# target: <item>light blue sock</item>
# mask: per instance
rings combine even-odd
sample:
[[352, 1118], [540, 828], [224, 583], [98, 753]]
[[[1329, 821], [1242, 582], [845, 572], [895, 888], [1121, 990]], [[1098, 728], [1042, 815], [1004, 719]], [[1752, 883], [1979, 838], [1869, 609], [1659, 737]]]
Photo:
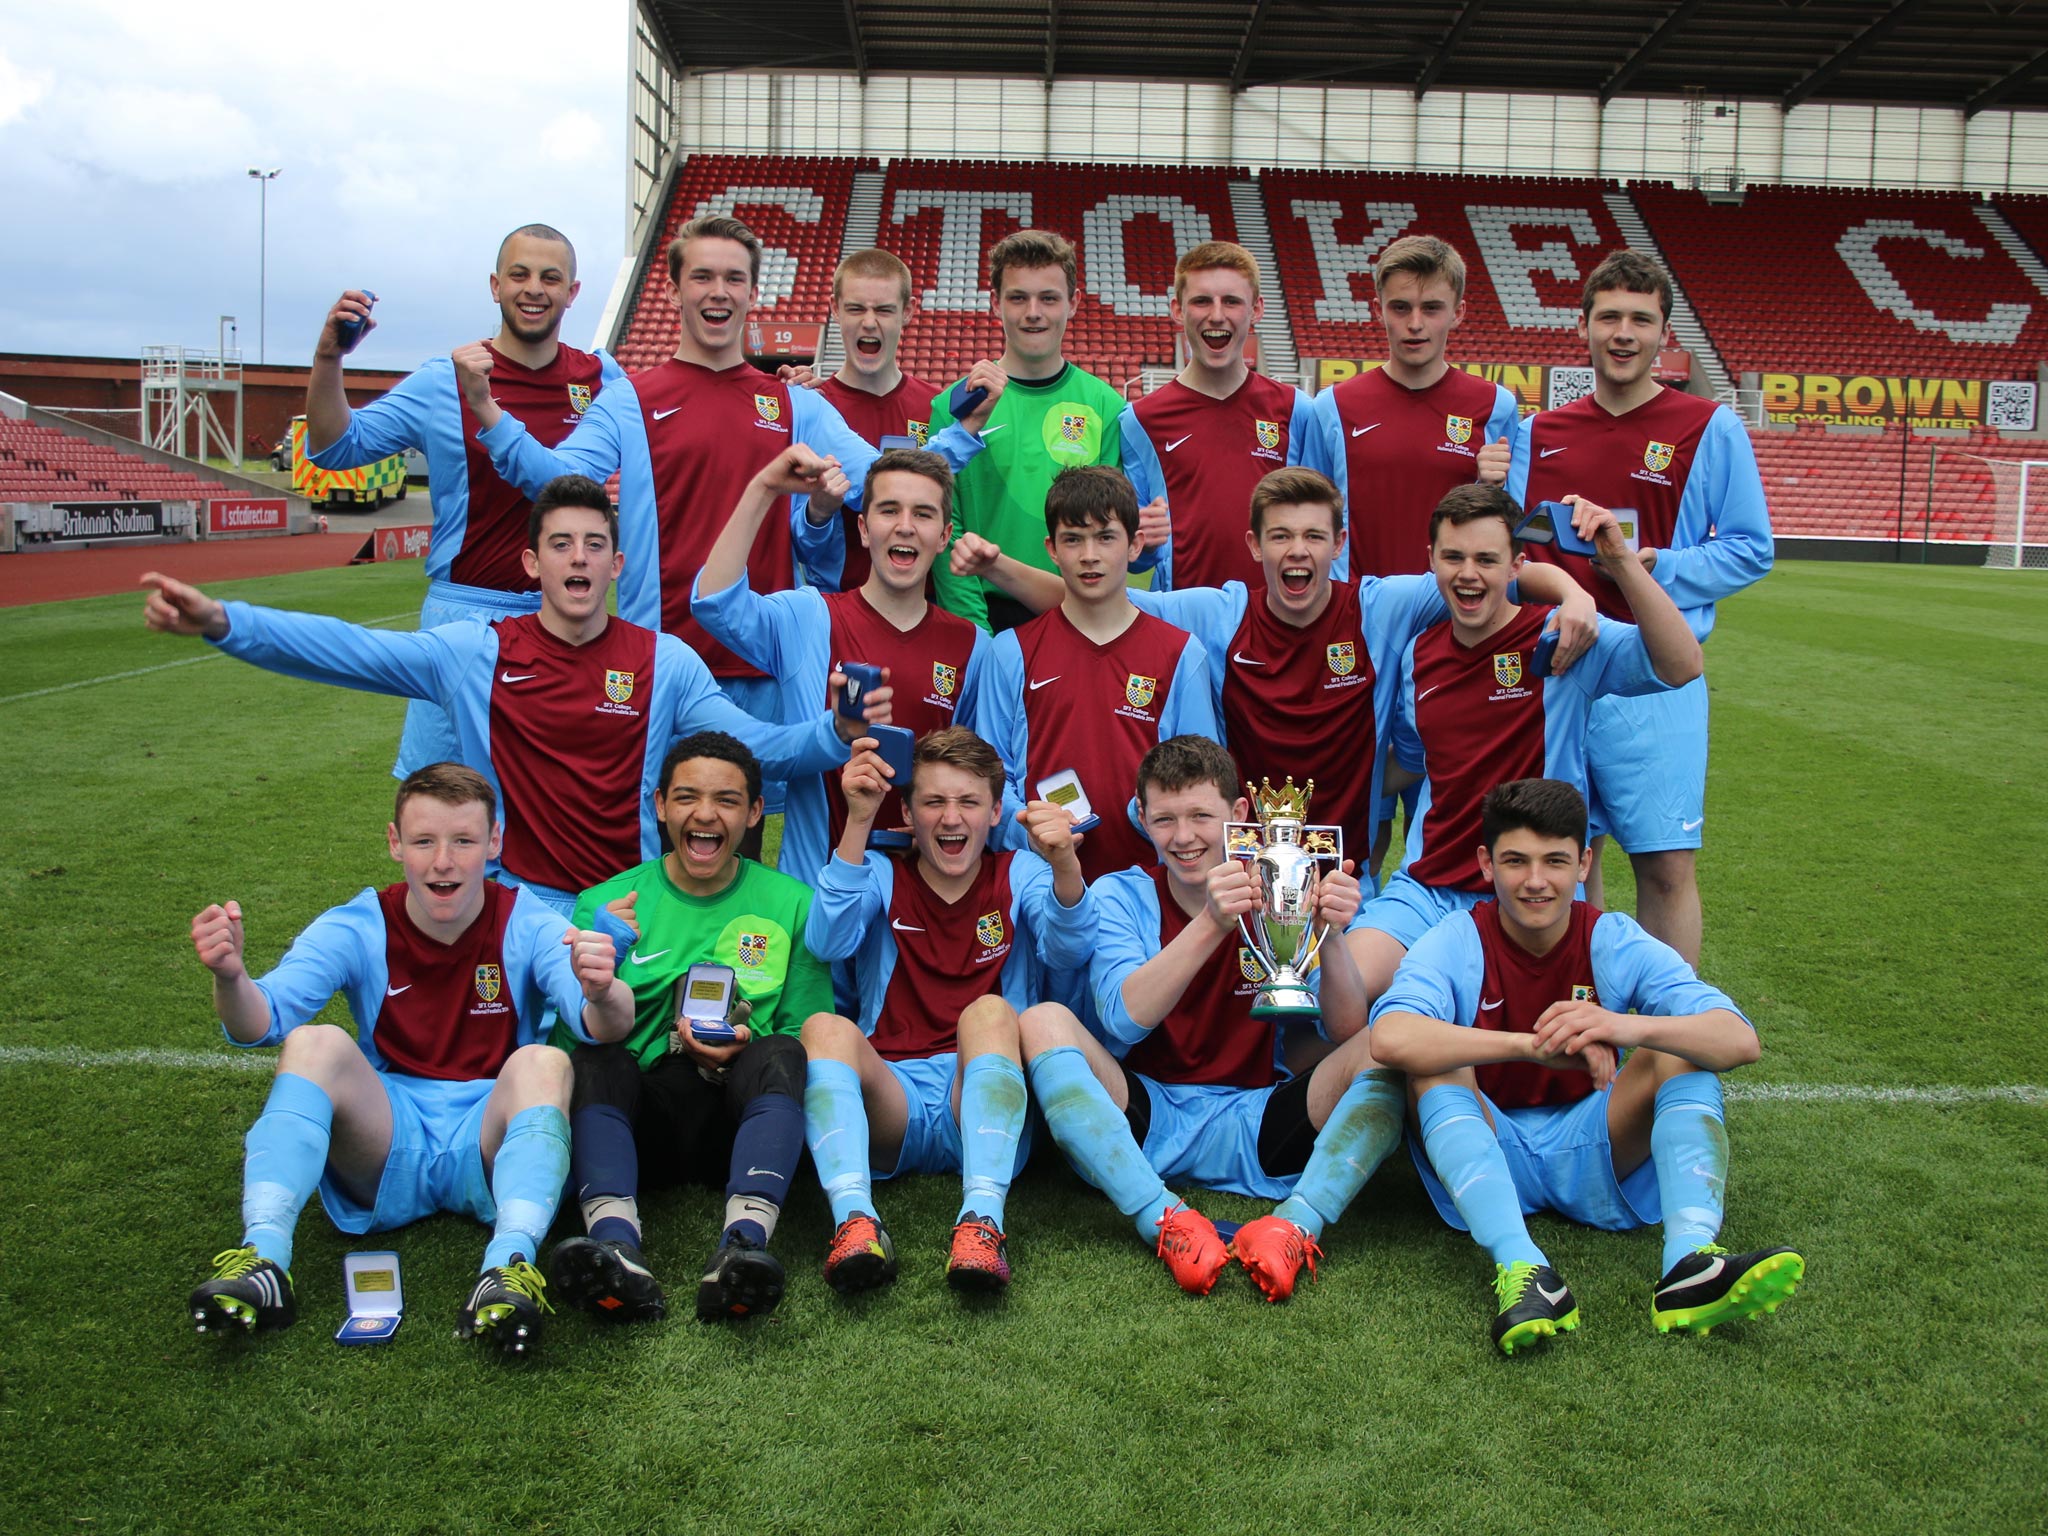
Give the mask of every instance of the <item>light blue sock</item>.
[[1311, 1155], [1292, 1193], [1274, 1211], [1319, 1240], [1325, 1225], [1336, 1220], [1401, 1139], [1405, 1110], [1405, 1090], [1401, 1075], [1380, 1068], [1357, 1075], [1347, 1088], [1317, 1136]]
[[333, 1101], [321, 1087], [304, 1076], [280, 1072], [276, 1077], [262, 1112], [246, 1134], [242, 1209], [245, 1245], [254, 1245], [260, 1257], [290, 1270], [295, 1224], [305, 1203], [317, 1186], [326, 1164], [331, 1138]]
[[1057, 1047], [1033, 1058], [1029, 1065], [1030, 1084], [1055, 1139], [1086, 1180], [1107, 1195], [1118, 1209], [1131, 1218], [1140, 1238], [1151, 1245], [1158, 1241], [1158, 1225], [1170, 1204], [1176, 1203], [1130, 1133], [1129, 1124], [1095, 1076], [1084, 1053], [1074, 1046]]
[[1529, 1236], [1506, 1158], [1474, 1092], [1459, 1085], [1438, 1085], [1420, 1096], [1418, 1111], [1424, 1145], [1435, 1173], [1475, 1238], [1498, 1265], [1525, 1262], [1547, 1266], [1548, 1259]]
[[1003, 1229], [1007, 1193], [1014, 1171], [1017, 1145], [1022, 1133], [1027, 1101], [1026, 1083], [1021, 1067], [1000, 1052], [985, 1052], [966, 1061], [960, 1069], [960, 1119], [963, 1197], [956, 1221], [975, 1213]]
[[852, 1066], [833, 1060], [812, 1060], [808, 1065], [803, 1107], [809, 1148], [822, 1186], [830, 1204], [835, 1228], [856, 1213], [874, 1214], [870, 1165], [870, 1131], [857, 1071]]
[[1728, 1153], [1721, 1086], [1716, 1074], [1694, 1070], [1666, 1080], [1655, 1096], [1650, 1145], [1663, 1216], [1663, 1265], [1666, 1272], [1688, 1254], [1717, 1240], [1723, 1220]]
[[490, 1183], [497, 1210], [492, 1238], [484, 1253], [481, 1270], [508, 1265], [517, 1256], [536, 1261], [570, 1171], [570, 1134], [568, 1117], [555, 1105], [538, 1105], [522, 1111], [511, 1119], [494, 1161]]

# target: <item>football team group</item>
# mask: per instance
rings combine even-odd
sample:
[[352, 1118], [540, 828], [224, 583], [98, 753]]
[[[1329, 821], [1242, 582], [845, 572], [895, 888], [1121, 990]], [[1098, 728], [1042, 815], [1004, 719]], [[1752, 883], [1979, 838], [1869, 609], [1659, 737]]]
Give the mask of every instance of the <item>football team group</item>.
[[[1708, 705], [1701, 652], [1719, 601], [1767, 574], [1772, 536], [1749, 440], [1730, 411], [1655, 380], [1672, 288], [1655, 261], [1618, 251], [1583, 286], [1592, 394], [1523, 420], [1511, 395], [1446, 360], [1466, 287], [1459, 253], [1428, 236], [1388, 244], [1373, 273], [1388, 359], [1314, 398], [1247, 367], [1262, 274], [1243, 247], [1205, 242], [1178, 260], [1171, 309], [1188, 361], [1175, 380], [1131, 403], [1063, 355], [1079, 286], [1073, 245], [1026, 228], [987, 252], [1000, 352], [940, 389], [899, 368], [912, 274], [884, 249], [849, 255], [832, 281], [843, 366], [764, 372], [741, 354], [764, 248], [740, 220], [700, 215], [666, 249], [675, 356], [637, 375], [557, 339], [579, 286], [571, 243], [543, 224], [507, 236], [489, 282], [501, 326], [352, 410], [342, 360], [373, 322], [369, 294], [344, 292], [320, 331], [306, 401], [308, 453], [333, 468], [419, 447], [429, 462], [434, 524], [420, 629], [404, 634], [230, 601], [152, 574], [145, 620], [277, 673], [409, 698], [387, 845], [404, 879], [324, 911], [264, 976], [249, 973], [240, 903], [208, 904], [191, 927], [229, 1041], [280, 1049], [272, 1090], [246, 1139], [241, 1236], [188, 1301], [201, 1333], [277, 1329], [294, 1321], [293, 1229], [313, 1190], [344, 1233], [386, 1232], [437, 1210], [470, 1213], [492, 1234], [456, 1330], [516, 1357], [534, 1348], [553, 1297], [622, 1323], [666, 1314], [637, 1203], [643, 1185], [723, 1184], [725, 1220], [696, 1287], [700, 1320], [765, 1315], [786, 1287], [772, 1238], [806, 1150], [833, 1217], [823, 1276], [841, 1294], [888, 1285], [898, 1272], [875, 1183], [907, 1174], [958, 1174], [962, 1193], [945, 1278], [966, 1293], [1010, 1285], [1006, 1194], [1032, 1154], [1059, 1156], [1112, 1202], [1185, 1292], [1206, 1295], [1235, 1263], [1275, 1303], [1316, 1269], [1322, 1234], [1404, 1139], [1435, 1209], [1493, 1262], [1492, 1340], [1506, 1354], [1578, 1326], [1580, 1309], [1524, 1220], [1542, 1209], [1610, 1231], [1662, 1224], [1653, 1327], [1700, 1332], [1777, 1308], [1803, 1274], [1797, 1252], [1720, 1247], [1728, 1148], [1719, 1075], [1758, 1057], [1753, 1023], [1697, 973]], [[1275, 958], [1250, 942], [1267, 901], [1241, 825], [1282, 814], [1329, 829], [1307, 901], [1323, 942], [1291, 1012], [1260, 1004]], [[1602, 838], [1633, 861], [1639, 918], [1600, 909]], [[1276, 1202], [1233, 1231], [1187, 1202], [1190, 1188]], [[766, 815], [783, 817], [776, 868], [758, 861]], [[355, 1030], [310, 1022], [340, 993]]]

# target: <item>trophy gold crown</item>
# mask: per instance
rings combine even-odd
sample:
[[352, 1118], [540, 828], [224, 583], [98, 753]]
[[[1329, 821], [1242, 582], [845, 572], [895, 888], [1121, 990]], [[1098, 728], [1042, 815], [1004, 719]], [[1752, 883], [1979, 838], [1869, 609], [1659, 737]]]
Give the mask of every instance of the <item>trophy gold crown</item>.
[[1295, 787], [1290, 773], [1280, 788], [1272, 786], [1269, 779], [1263, 777], [1256, 789], [1248, 779], [1245, 786], [1258, 818], [1263, 823], [1284, 819], [1300, 822], [1306, 820], [1308, 804], [1314, 790], [1314, 780], [1310, 778], [1304, 786]]

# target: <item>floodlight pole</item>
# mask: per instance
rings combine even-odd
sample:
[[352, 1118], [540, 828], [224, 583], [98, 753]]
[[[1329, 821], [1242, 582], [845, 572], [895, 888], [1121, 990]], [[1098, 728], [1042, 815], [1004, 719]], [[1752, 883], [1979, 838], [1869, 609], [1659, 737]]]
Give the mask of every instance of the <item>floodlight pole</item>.
[[259, 365], [267, 362], [267, 183], [281, 174], [281, 167], [266, 169], [249, 167], [246, 175], [258, 181], [259, 189]]

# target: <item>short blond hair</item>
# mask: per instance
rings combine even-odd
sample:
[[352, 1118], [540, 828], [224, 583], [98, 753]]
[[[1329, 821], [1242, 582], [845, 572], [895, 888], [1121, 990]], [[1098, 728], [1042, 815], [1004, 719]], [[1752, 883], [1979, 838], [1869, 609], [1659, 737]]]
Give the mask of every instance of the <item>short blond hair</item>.
[[1054, 232], [1036, 229], [1020, 229], [994, 245], [988, 253], [990, 291], [1000, 298], [1003, 274], [1011, 267], [1025, 269], [1050, 266], [1058, 266], [1066, 277], [1070, 298], [1078, 292], [1078, 267], [1076, 250], [1071, 241]]
[[1382, 294], [1392, 276], [1406, 273], [1414, 276], [1421, 285], [1439, 278], [1449, 283], [1457, 300], [1463, 301], [1466, 285], [1466, 268], [1463, 259], [1454, 247], [1434, 236], [1404, 236], [1394, 241], [1383, 250], [1373, 269], [1375, 291]]
[[1247, 280], [1256, 299], [1260, 293], [1260, 271], [1256, 258], [1243, 246], [1228, 241], [1208, 241], [1193, 247], [1179, 258], [1175, 266], [1173, 297], [1179, 301], [1183, 296], [1187, 278], [1195, 272], [1210, 270], [1228, 270], [1236, 272]]
[[834, 305], [841, 301], [843, 281], [849, 278], [875, 278], [895, 281], [899, 285], [903, 305], [908, 308], [913, 281], [910, 269], [896, 254], [880, 248], [868, 248], [856, 252], [843, 259], [833, 274], [831, 292]]

